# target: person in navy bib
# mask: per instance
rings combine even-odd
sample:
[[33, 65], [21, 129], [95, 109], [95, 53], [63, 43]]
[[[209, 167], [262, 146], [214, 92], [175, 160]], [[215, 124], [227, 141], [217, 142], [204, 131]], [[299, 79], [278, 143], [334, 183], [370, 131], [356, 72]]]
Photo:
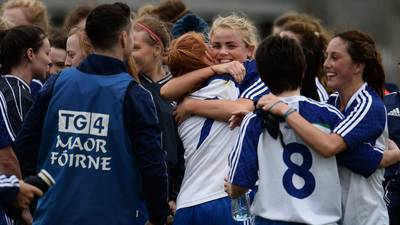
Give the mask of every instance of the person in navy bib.
[[19, 152], [27, 157], [31, 157], [37, 160], [36, 170], [44, 169], [54, 178], [55, 183], [39, 201], [34, 215], [33, 224], [37, 225], [46, 224], [72, 225], [85, 224], [107, 225], [112, 224], [130, 225], [135, 223], [138, 200], [139, 185], [143, 186], [145, 199], [149, 209], [149, 220], [147, 224], [164, 225], [168, 214], [167, 193], [167, 177], [164, 152], [161, 147], [161, 135], [154, 104], [151, 94], [136, 82], [128, 72], [124, 62], [130, 56], [133, 46], [133, 33], [130, 9], [125, 3], [101, 4], [87, 16], [85, 31], [96, 52], [90, 55], [76, 68], [68, 68], [50, 78], [39, 93], [37, 98], [17, 139]]

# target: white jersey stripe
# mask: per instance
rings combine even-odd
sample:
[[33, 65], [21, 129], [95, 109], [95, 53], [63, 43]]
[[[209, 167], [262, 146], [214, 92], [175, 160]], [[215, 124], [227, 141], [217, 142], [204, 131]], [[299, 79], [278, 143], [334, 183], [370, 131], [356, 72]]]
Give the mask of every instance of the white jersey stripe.
[[248, 94], [248, 92], [251, 92], [254, 88], [260, 84], [261, 80], [260, 78], [255, 82], [242, 93], [241, 96], [246, 97]]
[[335, 128], [336, 131], [340, 130], [344, 126], [349, 126], [349, 121], [355, 120], [357, 115], [361, 112], [364, 107], [365, 103], [360, 97], [359, 95], [355, 100], [356, 102], [357, 100], [357, 105], [356, 105], [351, 113]]
[[10, 137], [13, 142], [15, 141], [15, 134], [13, 130], [7, 114], [7, 107], [4, 95], [0, 92], [0, 109], [5, 125]]
[[361, 107], [356, 107], [355, 110], [357, 110], [354, 116], [350, 116], [351, 118], [345, 123], [341, 123], [334, 131], [342, 136], [348, 135], [346, 134], [350, 132], [350, 131], [361, 122], [371, 107], [372, 103], [372, 98], [368, 92], [366, 91], [362, 91], [357, 99], [357, 101], [362, 102], [360, 106]]
[[328, 100], [329, 96], [325, 88], [321, 83], [318, 78], [317, 76], [315, 79], [316, 87], [317, 85], [317, 90], [320, 100], [320, 101], [324, 102]]
[[19, 182], [18, 178], [14, 175], [13, 175], [9, 177], [5, 176], [6, 175], [1, 175], [0, 178], [0, 187], [19, 187]]
[[266, 87], [262, 80], [259, 78], [256, 83], [257, 83], [257, 86], [254, 87], [250, 90], [248, 92], [245, 97], [251, 99], [255, 97], [257, 95], [263, 92], [262, 91], [262, 90], [260, 92], [260, 89], [266, 89]]
[[262, 88], [262, 89], [253, 94], [248, 98], [253, 99], [257, 96], [263, 93], [264, 91], [265, 93], [268, 89], [265, 85], [261, 85], [258, 87]]

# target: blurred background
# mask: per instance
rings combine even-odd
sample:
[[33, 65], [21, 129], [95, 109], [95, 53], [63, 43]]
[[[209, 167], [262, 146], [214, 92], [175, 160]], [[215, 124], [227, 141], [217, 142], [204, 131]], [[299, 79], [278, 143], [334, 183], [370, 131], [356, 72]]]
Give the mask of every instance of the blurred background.
[[[310, 0], [184, 0], [190, 10], [206, 19], [207, 21], [211, 21], [217, 14], [226, 12], [235, 11], [243, 12], [256, 23], [260, 31], [261, 39], [270, 33], [272, 22], [279, 14], [289, 11], [295, 11], [310, 14], [321, 19], [322, 23], [333, 33], [338, 30], [347, 29], [359, 29], [370, 34], [376, 42], [382, 54], [387, 77], [386, 78], [387, 82], [392, 82], [400, 86], [400, 68], [398, 63], [400, 62], [400, 44], [398, 43], [400, 38], [400, 0], [338, 0], [332, 1]], [[109, 3], [115, 1], [108, 0], [41, 0], [47, 5], [53, 26], [61, 26], [64, 18], [69, 10], [81, 4], [92, 4]], [[118, 0], [128, 4], [135, 10], [141, 6], [147, 4], [158, 4], [160, 1], [152, 0]]]

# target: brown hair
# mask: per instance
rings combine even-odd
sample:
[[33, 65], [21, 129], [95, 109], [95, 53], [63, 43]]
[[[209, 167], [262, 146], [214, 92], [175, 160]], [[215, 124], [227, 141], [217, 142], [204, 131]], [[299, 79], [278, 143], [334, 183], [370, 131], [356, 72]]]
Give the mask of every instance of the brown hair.
[[353, 61], [361, 63], [365, 63], [365, 65], [362, 76], [363, 80], [378, 93], [382, 99], [384, 95], [384, 91], [385, 73], [382, 65], [382, 61], [381, 56], [376, 47], [374, 40], [370, 36], [365, 33], [355, 30], [350, 30], [335, 34], [335, 37], [339, 37], [347, 43], [347, 50]]
[[308, 20], [303, 19], [299, 19], [286, 23], [282, 28], [283, 31], [289, 31], [299, 35], [300, 39], [300, 44], [306, 57], [307, 67], [303, 80], [302, 85], [301, 94], [305, 96], [313, 99], [319, 101], [317, 89], [315, 82], [315, 76], [324, 84], [326, 84], [326, 77], [323, 69], [323, 65], [325, 58], [325, 50], [328, 43], [328, 37], [327, 33], [320, 24], [315, 21], [312, 22]]
[[174, 23], [180, 18], [188, 12], [187, 7], [183, 1], [181, 0], [161, 0], [160, 4], [154, 9], [153, 8], [152, 13], [156, 15], [161, 20], [167, 23], [173, 24]]
[[289, 11], [289, 12], [284, 13], [279, 16], [274, 20], [273, 25], [275, 27], [283, 27], [286, 23], [294, 21], [299, 19], [300, 17], [301, 19], [301, 14], [298, 13], [293, 11]]
[[[70, 31], [70, 30], [80, 23], [81, 21], [86, 19], [86, 18], [94, 7], [87, 5], [82, 5], [84, 6], [79, 6], [74, 9], [70, 11], [65, 20], [64, 24], [64, 28], [68, 34]], [[82, 29], [85, 29], [83, 26]]]
[[42, 2], [38, 0], [9, 0], [2, 5], [2, 12], [6, 9], [19, 8], [21, 8], [28, 22], [32, 25], [33, 25], [40, 27], [46, 34], [48, 31], [49, 27], [49, 23], [48, 18], [47, 9], [43, 2]]
[[[147, 35], [146, 36], [146, 41], [149, 45], [154, 46], [160, 39], [163, 49], [164, 53], [168, 49], [170, 42], [170, 35], [167, 28], [164, 23], [155, 17], [150, 15], [144, 15], [144, 16], [136, 18], [134, 22], [134, 30], [137, 31], [145, 31]], [[152, 34], [156, 35], [156, 37], [153, 37]], [[150, 30], [150, 33], [147, 31]]]
[[203, 60], [206, 55], [207, 48], [204, 37], [202, 34], [192, 32], [188, 32], [172, 42], [168, 57], [167, 58], [167, 64], [173, 76], [179, 76], [188, 72], [206, 67], [211, 65]]

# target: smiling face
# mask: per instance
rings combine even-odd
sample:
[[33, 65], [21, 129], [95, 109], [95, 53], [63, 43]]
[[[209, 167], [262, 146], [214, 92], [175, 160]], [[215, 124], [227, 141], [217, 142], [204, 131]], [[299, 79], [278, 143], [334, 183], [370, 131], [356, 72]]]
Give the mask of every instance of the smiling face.
[[237, 61], [242, 62], [249, 58], [253, 55], [254, 48], [246, 45], [246, 44], [242, 39], [240, 33], [229, 28], [218, 27], [220, 28], [216, 28], [211, 38], [211, 52], [217, 63], [224, 63], [233, 61]]
[[346, 88], [350, 86], [356, 82], [362, 82], [362, 71], [361, 75], [357, 68], [359, 63], [354, 62], [348, 52], [347, 47], [347, 43], [342, 39], [338, 37], [334, 37], [329, 43], [326, 50], [326, 59], [324, 63], [324, 69], [327, 76], [327, 83], [328, 87], [336, 91], [340, 92]]

